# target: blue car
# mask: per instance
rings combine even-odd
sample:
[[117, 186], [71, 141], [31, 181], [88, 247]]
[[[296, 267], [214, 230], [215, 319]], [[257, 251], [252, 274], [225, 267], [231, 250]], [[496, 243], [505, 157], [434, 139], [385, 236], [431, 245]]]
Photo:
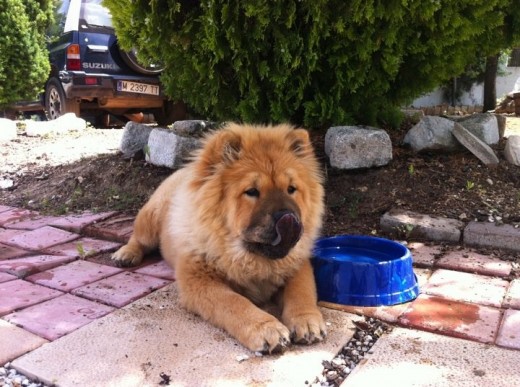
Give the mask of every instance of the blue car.
[[162, 68], [158, 65], [143, 65], [139, 63], [135, 51], [123, 51], [118, 45], [109, 10], [102, 5], [102, 0], [63, 0], [57, 11], [59, 34], [49, 46], [51, 72], [45, 86], [42, 102], [48, 119], [54, 119], [66, 113], [72, 112], [79, 116], [86, 114], [103, 117], [109, 114], [120, 116], [141, 112], [152, 113], [159, 124], [168, 124], [177, 119], [182, 119], [186, 112], [185, 105], [181, 102], [170, 101], [163, 93], [159, 78]]

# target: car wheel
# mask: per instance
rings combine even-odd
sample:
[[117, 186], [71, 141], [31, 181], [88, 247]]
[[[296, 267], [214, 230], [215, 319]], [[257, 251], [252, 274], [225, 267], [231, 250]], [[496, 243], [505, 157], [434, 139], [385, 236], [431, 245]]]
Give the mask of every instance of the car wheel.
[[80, 112], [80, 103], [76, 100], [67, 98], [59, 81], [55, 78], [51, 78], [48, 82], [45, 91], [45, 106], [47, 118], [51, 120], [55, 119], [67, 113], [73, 113], [79, 116]]
[[164, 126], [172, 124], [173, 122], [186, 119], [188, 115], [187, 111], [187, 107], [185, 103], [181, 101], [175, 102], [169, 101], [165, 101], [163, 108], [158, 108], [151, 110], [158, 125]]
[[137, 58], [137, 52], [134, 48], [130, 51], [126, 51], [120, 50], [121, 56], [125, 63], [133, 70], [139, 73], [146, 75], [157, 75], [161, 73], [164, 69], [164, 67], [159, 65], [153, 64], [147, 66], [140, 64]]

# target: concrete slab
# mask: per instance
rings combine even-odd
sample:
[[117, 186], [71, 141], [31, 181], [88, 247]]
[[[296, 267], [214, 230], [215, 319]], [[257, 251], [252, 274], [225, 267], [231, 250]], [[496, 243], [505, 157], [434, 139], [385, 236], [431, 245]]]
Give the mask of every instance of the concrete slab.
[[414, 240], [418, 240], [441, 241], [445, 242], [458, 243], [461, 237], [461, 230], [464, 226], [463, 222], [453, 219], [430, 216], [408, 211], [397, 209], [392, 209], [383, 215], [380, 221], [380, 225], [383, 231], [396, 236]]
[[518, 386], [518, 366], [520, 359], [520, 352], [425, 332], [396, 328], [389, 334], [380, 338], [372, 348], [373, 353], [361, 363], [343, 383], [341, 387], [392, 386], [408, 387], [413, 386], [451, 386], [464, 387], [484, 386], [503, 387]]
[[[457, 140], [472, 153], [483, 163], [487, 166], [491, 166], [499, 164], [499, 160], [492, 148], [487, 145], [487, 144], [461, 125], [455, 122], [452, 134]], [[498, 142], [498, 128], [496, 134], [496, 141], [492, 143]]]
[[50, 384], [55, 384], [62, 387], [95, 385], [112, 386], [157, 386], [161, 381], [161, 373], [171, 378], [170, 386], [243, 386], [247, 385], [270, 386], [303, 386], [306, 382], [311, 382], [322, 370], [322, 360], [330, 360], [354, 334], [352, 321], [359, 318], [343, 312], [322, 309], [328, 325], [329, 334], [324, 342], [309, 346], [293, 346], [283, 355], [259, 357], [245, 349], [224, 332], [179, 307], [176, 285], [172, 284], [84, 327], [13, 361], [12, 366], [22, 373]]
[[471, 222], [464, 228], [464, 243], [471, 246], [491, 247], [500, 248], [516, 251], [520, 251], [520, 229], [508, 224], [499, 225], [499, 226], [494, 223], [475, 222]]

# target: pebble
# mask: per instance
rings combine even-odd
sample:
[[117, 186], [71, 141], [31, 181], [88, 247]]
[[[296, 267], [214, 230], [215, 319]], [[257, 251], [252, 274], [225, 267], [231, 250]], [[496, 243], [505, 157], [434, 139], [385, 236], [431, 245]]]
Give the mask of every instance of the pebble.
[[0, 386], [5, 387], [49, 387], [43, 383], [31, 380], [24, 375], [20, 374], [13, 368], [11, 368], [10, 363], [6, 363], [4, 366], [0, 367]]
[[352, 371], [367, 353], [372, 353], [372, 347], [380, 336], [391, 330], [390, 326], [376, 319], [365, 317], [365, 322], [356, 324], [356, 331], [349, 342], [344, 346], [339, 354], [330, 361], [326, 360], [322, 361], [323, 368], [322, 373], [311, 382], [311, 386], [324, 386], [339, 387]]

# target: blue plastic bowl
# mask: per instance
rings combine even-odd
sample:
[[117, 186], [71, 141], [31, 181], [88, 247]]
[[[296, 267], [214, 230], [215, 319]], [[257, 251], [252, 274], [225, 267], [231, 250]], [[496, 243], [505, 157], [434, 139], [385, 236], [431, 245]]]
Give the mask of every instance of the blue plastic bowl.
[[313, 253], [313, 264], [319, 300], [338, 304], [360, 306], [375, 306], [400, 304], [415, 299], [419, 293], [417, 279], [413, 271], [411, 253], [406, 247], [399, 243], [387, 239], [365, 236], [352, 236], [345, 235], [332, 237], [322, 238], [317, 241]]

